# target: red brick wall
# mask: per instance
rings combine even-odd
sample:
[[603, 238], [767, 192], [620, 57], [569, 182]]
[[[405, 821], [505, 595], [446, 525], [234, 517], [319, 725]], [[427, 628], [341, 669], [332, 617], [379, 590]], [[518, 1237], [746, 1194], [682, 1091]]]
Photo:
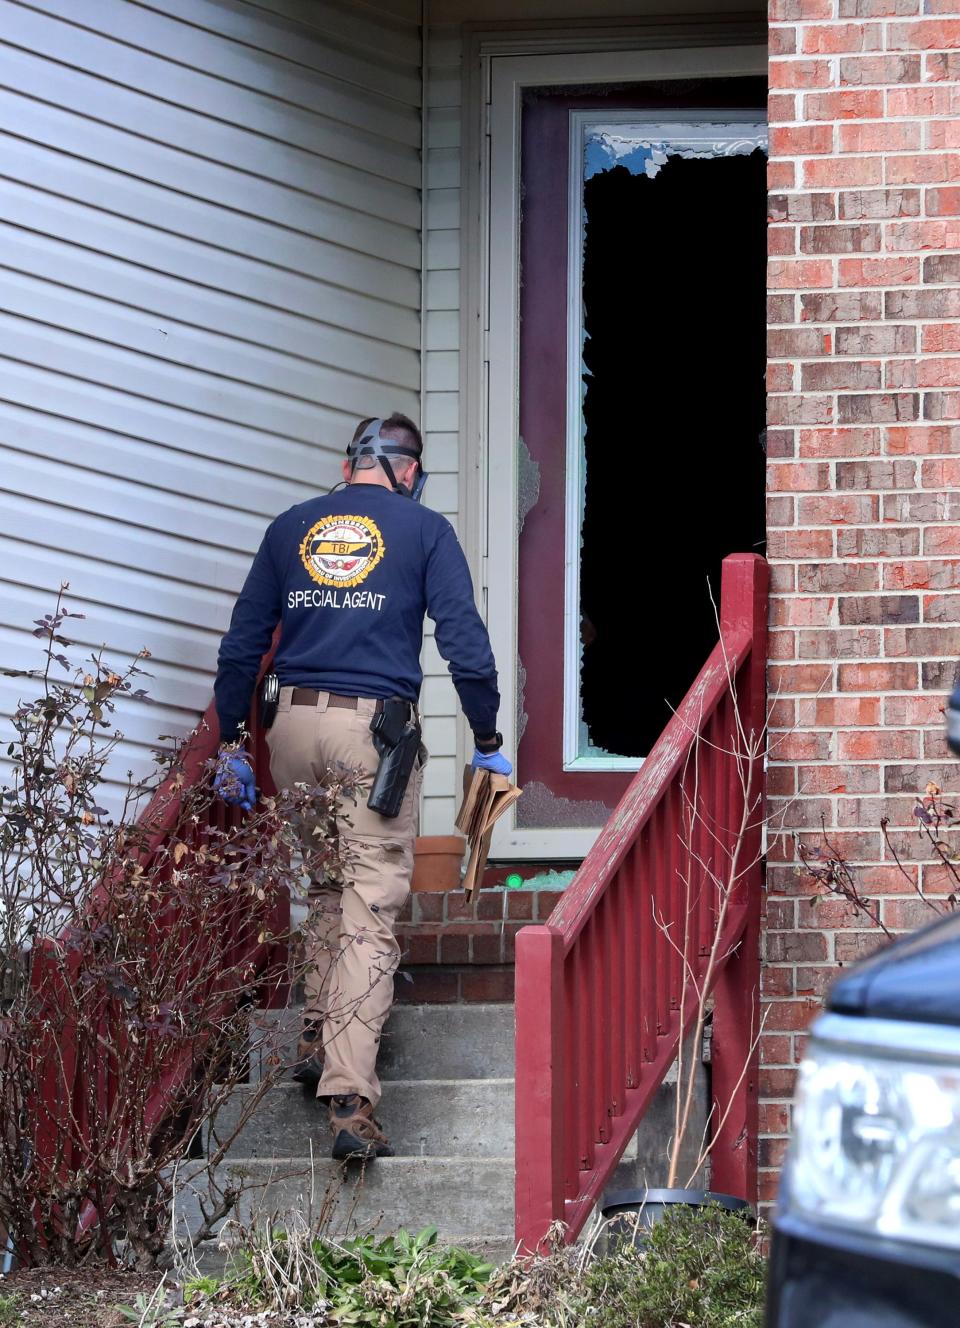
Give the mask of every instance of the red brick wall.
[[[917, 0], [772, 0], [770, 38], [769, 550], [773, 567], [771, 695], [775, 698], [770, 790], [785, 827], [815, 842], [821, 817], [849, 859], [864, 866], [860, 879], [892, 928], [910, 928], [927, 915], [883, 844], [879, 818], [889, 816], [907, 860], [919, 857], [910, 811], [929, 780], [960, 790], [960, 765], [946, 758], [940, 710], [960, 653], [960, 232], [960, 28], [956, 0]], [[763, 1195], [771, 1197], [789, 1125], [789, 1097], [805, 1027], [836, 967], [875, 945], [875, 937], [841, 900], [810, 906], [811, 885], [798, 871], [789, 837], [771, 844], [764, 989], [770, 1005], [762, 1041]], [[914, 861], [906, 868], [911, 876], [927, 872]], [[943, 888], [931, 872], [926, 887]]]
[[557, 890], [482, 889], [473, 904], [468, 904], [462, 892], [411, 893], [396, 929], [402, 955], [400, 972], [395, 983], [397, 999], [407, 1002], [513, 1001], [515, 938], [521, 926], [546, 922], [561, 895]]

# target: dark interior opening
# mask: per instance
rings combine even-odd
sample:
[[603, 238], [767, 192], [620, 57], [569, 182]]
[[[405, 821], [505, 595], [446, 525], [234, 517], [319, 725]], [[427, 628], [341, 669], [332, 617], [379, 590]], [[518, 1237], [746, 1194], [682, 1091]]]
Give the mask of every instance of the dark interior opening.
[[711, 592], [719, 609], [721, 559], [731, 552], [764, 551], [764, 429], [766, 157], [758, 150], [750, 155], [695, 160], [671, 156], [652, 179], [619, 166], [595, 175], [585, 183], [586, 226], [583, 291], [585, 330], [585, 498], [580, 575], [583, 651], [580, 692], [591, 745], [622, 756], [645, 756], [701, 668], [718, 637]]

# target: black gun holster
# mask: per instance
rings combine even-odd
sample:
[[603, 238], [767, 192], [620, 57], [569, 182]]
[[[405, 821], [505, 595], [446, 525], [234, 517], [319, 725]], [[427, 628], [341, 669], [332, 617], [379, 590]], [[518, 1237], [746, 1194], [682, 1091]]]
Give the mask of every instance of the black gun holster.
[[259, 716], [261, 726], [265, 731], [270, 729], [276, 717], [279, 701], [280, 685], [278, 676], [272, 672], [265, 675], [262, 681], [260, 696]]
[[375, 747], [381, 757], [368, 798], [368, 805], [371, 810], [387, 818], [394, 818], [399, 815], [407, 787], [419, 753], [421, 738], [421, 729], [415, 708], [411, 703], [401, 698], [389, 698], [384, 701], [382, 712], [374, 716], [370, 726]]

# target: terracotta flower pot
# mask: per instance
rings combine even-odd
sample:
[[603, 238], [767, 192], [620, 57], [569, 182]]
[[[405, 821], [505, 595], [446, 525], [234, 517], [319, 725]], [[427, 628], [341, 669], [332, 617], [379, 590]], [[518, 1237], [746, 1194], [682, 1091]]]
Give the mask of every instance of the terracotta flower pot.
[[414, 868], [411, 890], [423, 892], [452, 890], [459, 888], [461, 879], [461, 865], [466, 843], [465, 839], [459, 835], [443, 836], [423, 836], [416, 839]]

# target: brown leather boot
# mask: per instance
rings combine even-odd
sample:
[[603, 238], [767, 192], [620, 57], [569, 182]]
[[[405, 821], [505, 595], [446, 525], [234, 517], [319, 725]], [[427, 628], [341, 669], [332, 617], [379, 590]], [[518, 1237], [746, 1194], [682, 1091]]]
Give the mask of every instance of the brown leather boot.
[[331, 1157], [340, 1160], [354, 1159], [367, 1161], [377, 1157], [393, 1156], [394, 1152], [380, 1126], [373, 1116], [373, 1108], [369, 1101], [358, 1094], [332, 1096], [329, 1104], [331, 1133], [335, 1134]]
[[322, 1040], [322, 1023], [318, 1020], [306, 1020], [297, 1045], [297, 1056], [292, 1073], [292, 1078], [306, 1087], [315, 1090], [323, 1075], [324, 1055]]

